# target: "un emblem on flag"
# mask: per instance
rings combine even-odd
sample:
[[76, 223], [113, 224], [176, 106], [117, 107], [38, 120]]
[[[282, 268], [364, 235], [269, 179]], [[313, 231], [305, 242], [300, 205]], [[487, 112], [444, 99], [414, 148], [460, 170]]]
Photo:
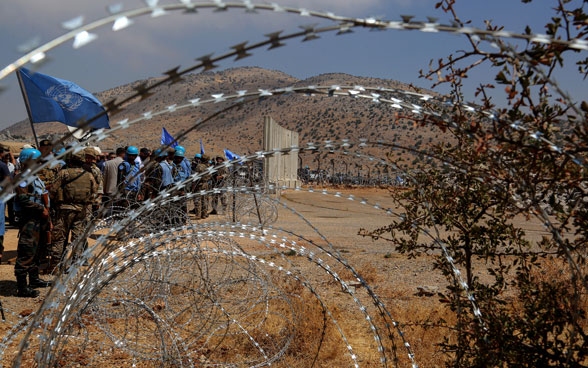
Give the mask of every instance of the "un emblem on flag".
[[80, 95], [70, 92], [65, 86], [61, 85], [53, 85], [45, 91], [46, 95], [50, 97], [58, 103], [63, 109], [71, 112], [76, 110], [83, 103], [83, 99]]

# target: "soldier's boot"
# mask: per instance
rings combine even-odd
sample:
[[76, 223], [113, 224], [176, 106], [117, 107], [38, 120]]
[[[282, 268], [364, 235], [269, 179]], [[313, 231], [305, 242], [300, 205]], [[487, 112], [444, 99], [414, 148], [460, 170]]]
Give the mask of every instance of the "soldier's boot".
[[39, 278], [39, 271], [40, 270], [37, 269], [29, 271], [29, 286], [32, 288], [43, 288], [48, 287], [52, 285], [52, 281], [46, 281]]
[[51, 256], [49, 259], [49, 263], [45, 271], [45, 274], [54, 274], [58, 269], [60, 264], [59, 259], [58, 260], [55, 256]]
[[25, 275], [21, 275], [17, 276], [17, 296], [20, 297], [34, 298], [39, 296], [39, 291], [36, 290], [31, 288], [27, 285], [27, 280], [26, 273]]

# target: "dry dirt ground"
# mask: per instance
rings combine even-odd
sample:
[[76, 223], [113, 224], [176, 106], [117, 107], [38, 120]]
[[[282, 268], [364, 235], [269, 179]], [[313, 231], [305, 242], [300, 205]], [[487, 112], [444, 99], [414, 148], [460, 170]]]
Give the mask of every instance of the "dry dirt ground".
[[[341, 192], [342, 197], [315, 193], [288, 191], [282, 193], [281, 200], [293, 208], [321, 232], [351, 265], [355, 267], [371, 285], [387, 306], [395, 319], [402, 324], [408, 324], [420, 318], [435, 317], [442, 309], [436, 295], [420, 295], [418, 288], [422, 287], [429, 291], [444, 291], [446, 282], [439, 272], [434, 270], [431, 256], [412, 259], [397, 253], [389, 243], [358, 236], [359, 228], [372, 229], [390, 224], [390, 217], [382, 211], [360, 203], [360, 198], [364, 198], [372, 205], [376, 203], [385, 208], [393, 206], [388, 191], [381, 189], [329, 189], [330, 193]], [[363, 349], [368, 356], [359, 360], [364, 366], [378, 366], [376, 353], [366, 351], [374, 349], [372, 342], [363, 341], [371, 338], [367, 326], [363, 322], [364, 318], [339, 286], [325, 279], [323, 271], [302, 259], [298, 262], [302, 273], [311, 281], [326, 289], [324, 296], [329, 300], [348, 335], [352, 346], [361, 354]], [[16, 297], [16, 285], [13, 273], [14, 266], [5, 262], [14, 260], [17, 241], [17, 229], [10, 228], [6, 231], [4, 260], [0, 268], [0, 299], [6, 311], [7, 320], [13, 324], [19, 319], [18, 315], [30, 313], [40, 306], [43, 293], [37, 299], [22, 299]], [[425, 331], [405, 326], [406, 335], [414, 349], [419, 366], [437, 366], [442, 358], [432, 342], [440, 339], [440, 331]], [[281, 207], [279, 211], [279, 220], [273, 225], [300, 234], [320, 244], [324, 244], [319, 235], [295, 214]], [[526, 230], [529, 238], [536, 240], [547, 234], [539, 222], [522, 219], [518, 225]], [[321, 366], [333, 366], [338, 359], [332, 360], [327, 356]], [[0, 322], [0, 336], [9, 326], [8, 322]], [[344, 350], [334, 349], [331, 354], [345, 354]], [[222, 216], [211, 216], [210, 220], [222, 220]], [[405, 354], [399, 344], [399, 356]], [[354, 333], [354, 327], [359, 325], [363, 326]], [[292, 260], [302, 257], [292, 254]], [[351, 194], [356, 200], [346, 199]], [[294, 365], [288, 362], [284, 366]], [[261, 254], [264, 249], [257, 249]]]

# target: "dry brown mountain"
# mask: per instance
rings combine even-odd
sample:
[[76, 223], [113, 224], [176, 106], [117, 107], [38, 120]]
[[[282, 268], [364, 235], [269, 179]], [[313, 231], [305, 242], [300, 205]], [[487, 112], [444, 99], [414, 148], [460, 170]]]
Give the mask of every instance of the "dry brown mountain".
[[[262, 146], [263, 116], [272, 116], [279, 124], [300, 133], [300, 144], [328, 139], [348, 139], [356, 141], [362, 138], [395, 142], [412, 146], [423, 146], [438, 139], [439, 133], [429, 128], [418, 128], [410, 121], [398, 117], [398, 111], [385, 104], [375, 104], [368, 100], [339, 97], [288, 95], [260, 99], [224, 113], [189, 134], [183, 144], [191, 154], [199, 151], [199, 139], [203, 139], [207, 153], [220, 154], [225, 147], [238, 154], [259, 151]], [[155, 95], [130, 105], [121, 113], [111, 117], [111, 125], [125, 118], [133, 119], [148, 111], [156, 112], [174, 104], [181, 104], [198, 97], [204, 100], [217, 93], [231, 93], [241, 90], [269, 89], [290, 86], [331, 85], [357, 85], [414, 90], [410, 86], [391, 80], [360, 77], [338, 73], [324, 74], [301, 80], [281, 72], [254, 67], [244, 67], [215, 72], [187, 75], [183, 81], [173, 85], [160, 87]], [[135, 125], [117, 135], [116, 139], [106, 140], [101, 147], [110, 150], [118, 146], [132, 145], [151, 147], [159, 146], [162, 125], [173, 135], [191, 126], [200, 119], [207, 117], [225, 105], [217, 104], [176, 111]], [[153, 83], [157, 78], [144, 81], [139, 81], [95, 94], [102, 101], [128, 96], [134, 92], [132, 88], [144, 82]], [[36, 124], [38, 135], [61, 133], [66, 131], [64, 125], [57, 123]], [[32, 139], [31, 131], [27, 120], [7, 128], [13, 136], [20, 135]]]

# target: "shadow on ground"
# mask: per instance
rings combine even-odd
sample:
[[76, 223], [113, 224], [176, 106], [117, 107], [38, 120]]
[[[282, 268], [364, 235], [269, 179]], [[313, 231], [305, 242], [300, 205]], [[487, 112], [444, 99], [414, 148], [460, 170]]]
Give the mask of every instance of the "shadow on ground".
[[15, 280], [0, 280], [0, 296], [7, 297], [12, 297], [16, 296], [17, 292], [17, 284]]

